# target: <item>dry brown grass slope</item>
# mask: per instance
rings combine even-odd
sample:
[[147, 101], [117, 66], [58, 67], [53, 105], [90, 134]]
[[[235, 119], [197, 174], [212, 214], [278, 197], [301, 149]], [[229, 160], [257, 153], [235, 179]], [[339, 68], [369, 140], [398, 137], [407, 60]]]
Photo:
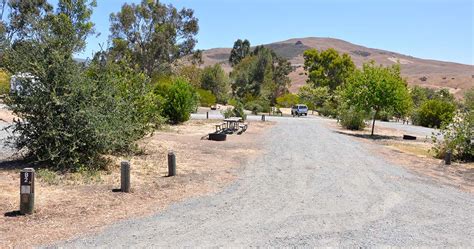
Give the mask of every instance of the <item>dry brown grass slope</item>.
[[[333, 48], [342, 53], [348, 53], [352, 58], [356, 65], [360, 67], [365, 62], [373, 60], [379, 64], [388, 65], [392, 65], [399, 62], [402, 68], [402, 74], [407, 80], [410, 85], [418, 85], [433, 88], [447, 88], [458, 97], [462, 97], [465, 91], [471, 87], [474, 87], [474, 66], [450, 62], [422, 59], [397, 53], [379, 49], [369, 48], [347, 42], [342, 40], [330, 38], [320, 38], [311, 37], [307, 38], [296, 38], [264, 45], [271, 48], [278, 54], [290, 60], [297, 69], [289, 75], [292, 81], [291, 91], [295, 92], [305, 83], [306, 79], [305, 72], [302, 66], [304, 62], [302, 54], [305, 50], [311, 48], [322, 50]], [[231, 48], [217, 48], [204, 51], [203, 55], [204, 65], [209, 65], [217, 63], [223, 64], [225, 70], [229, 72], [231, 70], [230, 66], [227, 62]]]

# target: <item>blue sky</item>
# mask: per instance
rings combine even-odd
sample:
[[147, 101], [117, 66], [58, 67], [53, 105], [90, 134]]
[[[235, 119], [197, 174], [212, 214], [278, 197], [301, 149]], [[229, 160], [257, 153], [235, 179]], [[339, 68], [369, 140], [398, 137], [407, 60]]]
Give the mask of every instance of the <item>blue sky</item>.
[[[199, 19], [200, 31], [198, 37], [198, 48], [203, 49], [218, 47], [231, 47], [237, 38], [248, 38], [253, 45], [264, 44], [294, 38], [315, 36], [338, 38], [360, 45], [393, 51], [422, 58], [457, 62], [474, 65], [474, 24], [473, 15], [474, 9], [472, 0], [313, 0], [182, 0], [170, 1], [161, 1], [180, 7], [192, 8]], [[124, 2], [140, 2], [140, 0], [99, 0], [92, 19], [96, 24], [96, 30], [102, 35], [89, 38], [87, 49], [79, 57], [90, 57], [93, 51], [97, 51], [100, 43], [106, 44], [108, 38], [109, 14], [118, 11]]]

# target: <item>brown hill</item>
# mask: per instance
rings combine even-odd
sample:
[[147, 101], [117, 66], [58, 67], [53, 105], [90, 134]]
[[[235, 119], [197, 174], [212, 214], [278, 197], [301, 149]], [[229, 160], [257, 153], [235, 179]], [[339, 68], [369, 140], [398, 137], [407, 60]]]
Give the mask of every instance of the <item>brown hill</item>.
[[[303, 66], [304, 61], [302, 56], [304, 51], [310, 48], [315, 48], [319, 50], [324, 50], [332, 47], [341, 53], [346, 53], [350, 55], [355, 63], [359, 67], [365, 62], [373, 60], [378, 64], [391, 65], [399, 62], [401, 65], [401, 70], [402, 74], [407, 80], [410, 85], [418, 85], [433, 88], [447, 88], [458, 97], [462, 97], [464, 92], [468, 89], [474, 86], [474, 66], [456, 63], [422, 59], [393, 52], [377, 49], [369, 48], [347, 42], [342, 40], [330, 38], [298, 38], [264, 45], [274, 50], [277, 54], [286, 58], [291, 62], [295, 69], [289, 76], [292, 81], [291, 91], [296, 92], [305, 82], [307, 78]], [[217, 63], [221, 63], [225, 70], [229, 72], [231, 68], [227, 61], [231, 50], [230, 48], [217, 48], [203, 51], [204, 66]]]

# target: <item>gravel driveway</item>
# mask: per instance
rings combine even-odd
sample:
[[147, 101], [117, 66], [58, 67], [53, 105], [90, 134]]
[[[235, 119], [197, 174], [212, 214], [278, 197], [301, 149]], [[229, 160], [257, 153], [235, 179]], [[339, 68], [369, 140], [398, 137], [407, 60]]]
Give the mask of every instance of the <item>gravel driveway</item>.
[[171, 206], [168, 210], [151, 217], [121, 222], [107, 228], [99, 234], [80, 238], [60, 245], [67, 247], [148, 247], [169, 246], [173, 247], [196, 246], [334, 246], [366, 247], [371, 246], [403, 246], [474, 247], [474, 196], [451, 187], [439, 185], [430, 180], [408, 172], [400, 166], [390, 164], [370, 153], [368, 147], [348, 137], [328, 130], [324, 124], [325, 120], [317, 118], [277, 118], [277, 123], [267, 135], [265, 144], [266, 152], [258, 159], [248, 163], [237, 181], [219, 193], [208, 196], [196, 198]]

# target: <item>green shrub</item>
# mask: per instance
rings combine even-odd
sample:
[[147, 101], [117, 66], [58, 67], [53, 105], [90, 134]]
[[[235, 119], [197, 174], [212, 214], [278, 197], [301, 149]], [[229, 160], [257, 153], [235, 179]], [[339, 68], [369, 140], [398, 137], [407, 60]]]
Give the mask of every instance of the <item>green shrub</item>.
[[237, 106], [239, 101], [237, 99], [233, 98], [231, 98], [230, 100], [229, 98], [228, 105], [235, 106], [233, 107]]
[[198, 98], [194, 88], [182, 79], [176, 79], [173, 85], [171, 86], [167, 95], [163, 113], [168, 118], [169, 122], [175, 124], [184, 122], [189, 120], [191, 113], [196, 110]]
[[277, 98], [276, 101], [279, 106], [289, 108], [299, 103], [300, 101], [299, 96], [295, 94], [289, 93], [288, 93]]
[[242, 103], [238, 103], [237, 106], [235, 106], [233, 110], [236, 117], [240, 117], [244, 120], [246, 120], [247, 116], [244, 111], [244, 107]]
[[262, 99], [258, 100], [254, 100], [246, 103], [245, 105], [245, 109], [250, 111], [255, 115], [262, 112], [269, 112], [270, 110], [270, 106], [269, 101], [266, 101]]
[[375, 120], [388, 121], [386, 122], [390, 121], [390, 120], [393, 116], [393, 114], [389, 112], [385, 111], [381, 111], [379, 112], [378, 112], [375, 118], [377, 119]]
[[434, 144], [433, 149], [437, 158], [444, 158], [446, 152], [451, 150], [452, 154], [452, 158], [455, 160], [470, 161], [471, 163], [474, 159], [474, 143], [470, 140], [474, 138], [474, 120], [472, 110], [471, 113], [466, 112], [461, 114], [455, 118], [453, 122], [447, 126], [442, 128], [439, 133], [432, 136]]
[[440, 127], [444, 124], [445, 125], [451, 122], [455, 114], [456, 109], [455, 105], [449, 102], [441, 100], [435, 99], [424, 102], [416, 112], [413, 118], [413, 121], [415, 124], [427, 127]]
[[365, 113], [352, 109], [347, 110], [341, 111], [340, 116], [340, 122], [342, 126], [343, 127], [350, 130], [362, 130], [365, 126], [364, 120], [365, 118]]
[[233, 116], [234, 116], [233, 108], [229, 107], [222, 111], [221, 112], [225, 118], [229, 118]]
[[240, 117], [244, 120], [246, 120], [247, 116], [244, 111], [243, 104], [242, 105], [239, 101], [233, 108], [228, 108], [221, 112], [224, 116], [225, 118], [236, 117]]
[[2, 70], [0, 70], [0, 95], [7, 94], [9, 93], [10, 89], [10, 78], [8, 74]]
[[336, 118], [338, 115], [338, 109], [336, 104], [329, 100], [328, 100], [326, 101], [325, 101], [321, 108], [318, 109], [319, 116], [320, 115], [327, 117]]
[[199, 96], [200, 105], [204, 107], [209, 107], [216, 104], [216, 97], [211, 91], [202, 89], [198, 89], [197, 92], [197, 93]]

